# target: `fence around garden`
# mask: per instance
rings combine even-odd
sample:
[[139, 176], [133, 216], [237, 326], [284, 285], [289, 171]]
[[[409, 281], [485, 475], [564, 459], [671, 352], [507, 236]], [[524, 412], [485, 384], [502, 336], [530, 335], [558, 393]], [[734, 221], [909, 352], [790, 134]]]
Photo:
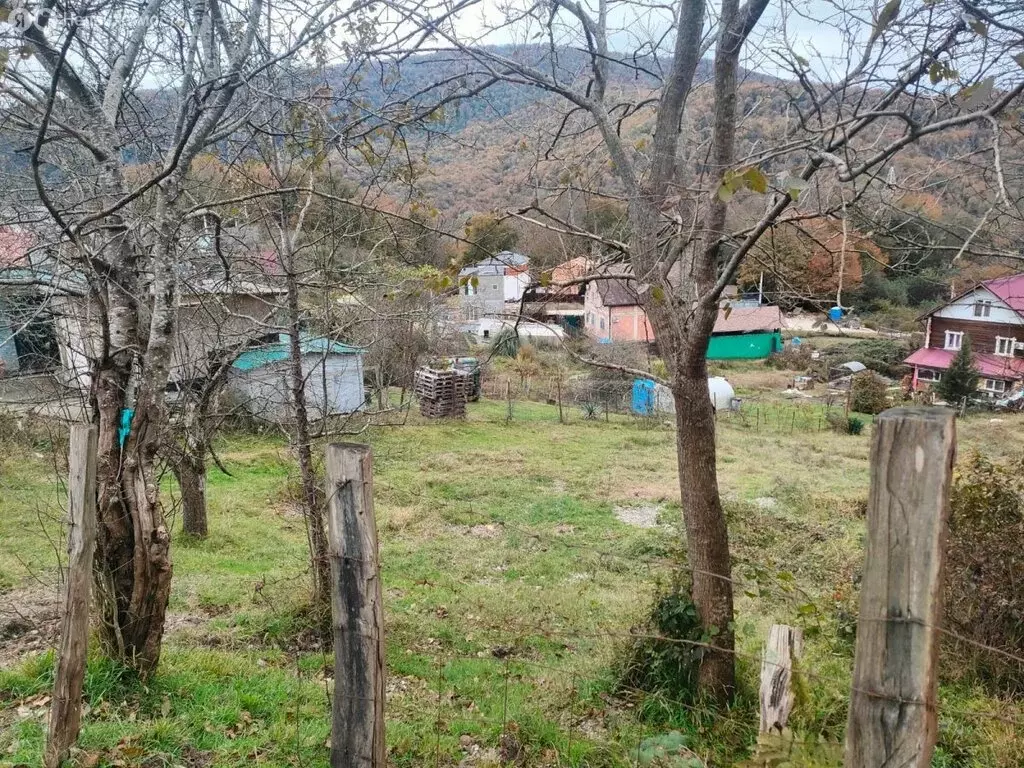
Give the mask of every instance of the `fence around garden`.
[[[867, 543], [844, 754], [846, 768], [876, 768], [883, 765], [929, 767], [938, 734], [938, 716], [943, 710], [937, 694], [938, 645], [942, 627], [942, 577], [956, 440], [954, 413], [937, 408], [898, 408], [884, 412], [875, 421], [867, 518]], [[331, 767], [385, 768], [385, 642], [370, 450], [366, 445], [334, 444], [327, 447], [328, 514], [333, 583], [333, 670]], [[501, 765], [522, 765], [525, 746], [517, 737], [523, 702], [510, 699], [510, 684], [534, 686], [561, 703], [560, 736], [550, 744], [559, 765], [586, 765], [576, 758], [584, 739], [595, 739], [586, 701], [594, 696], [572, 665], [546, 664], [516, 652], [515, 637], [508, 646], [494, 646], [489, 653], [461, 653], [454, 648], [424, 646], [433, 663], [433, 678], [423, 682], [435, 692], [433, 742], [434, 766], [447, 765], [451, 749], [489, 750]], [[95, 429], [76, 426], [72, 432], [69, 493], [72, 522], [86, 537], [72, 536], [75, 546], [67, 581], [67, 607], [53, 700], [48, 764], [57, 765], [77, 738], [88, 619], [89, 557], [81, 556], [94, 530]], [[784, 737], [787, 720], [796, 704], [795, 680], [816, 678], [814, 668], [797, 662], [802, 646], [801, 630], [777, 624], [771, 628], [761, 657], [736, 656], [761, 665], [760, 730], [765, 737]], [[627, 765], [654, 765], [659, 754], [685, 755], [687, 749], [670, 735], [654, 737], [635, 717], [634, 740], [607, 743], [605, 751]], [[643, 691], [619, 689], [612, 703], [626, 717], [644, 706], [691, 713], [695, 718], [710, 716], [704, 707]], [[644, 636], [629, 630], [597, 632], [590, 638], [552, 626], [543, 630], [548, 641], [563, 643], [568, 656], [583, 640], [600, 638], [628, 642]], [[453, 724], [472, 722], [488, 724], [498, 746], [460, 743]], [[458, 688], [482, 677], [498, 694], [477, 706], [472, 693]], [[786, 426], [785, 412], [764, 416], [755, 411], [753, 419], [769, 428]], [[708, 649], [715, 643], [659, 636], [653, 639]], [[579, 548], [598, 558], [633, 558], [610, 550]], [[552, 536], [541, 545], [577, 547], [571, 541]], [[742, 713], [728, 711], [711, 713], [712, 718], [742, 720]], [[991, 712], [958, 713], [963, 717], [992, 718]], [[535, 531], [521, 531], [523, 537], [540, 538]], [[798, 416], [789, 416], [789, 426], [795, 430]], [[743, 581], [722, 575], [743, 589]], [[459, 672], [467, 664], [473, 676]]]

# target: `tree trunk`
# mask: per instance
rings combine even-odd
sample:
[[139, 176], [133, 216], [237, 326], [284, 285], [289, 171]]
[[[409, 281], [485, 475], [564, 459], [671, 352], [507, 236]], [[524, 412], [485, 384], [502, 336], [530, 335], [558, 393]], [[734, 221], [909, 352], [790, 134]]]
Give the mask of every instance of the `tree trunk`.
[[181, 495], [183, 532], [193, 537], [204, 538], [208, 535], [208, 522], [206, 492], [206, 468], [204, 456], [191, 449], [185, 449], [171, 463], [171, 468], [178, 482]]
[[303, 512], [306, 523], [313, 582], [313, 603], [318, 606], [329, 607], [330, 566], [327, 537], [323, 513], [317, 498], [317, 480], [312, 455], [308, 411], [305, 389], [305, 376], [302, 365], [300, 314], [298, 287], [293, 274], [289, 274], [287, 289], [290, 346], [289, 375], [295, 426], [295, 444], [300, 470]]
[[154, 441], [156, 428], [145, 408], [136, 410], [131, 426], [132, 430], [122, 449], [119, 439], [121, 413], [126, 408], [128, 373], [112, 364], [97, 369], [95, 387], [99, 429], [97, 477], [98, 497], [97, 515], [98, 541], [94, 571], [100, 615], [99, 638], [106, 654], [148, 677], [158, 664], [172, 574], [169, 537], [157, 500]]
[[708, 642], [723, 649], [718, 651], [709, 650], [702, 659], [698, 679], [701, 692], [723, 701], [731, 697], [735, 687], [733, 648], [733, 603], [728, 533], [717, 481], [714, 411], [708, 394], [706, 358], [702, 350], [689, 352], [677, 367], [672, 380], [672, 391], [676, 413], [676, 435], [679, 478], [689, 566], [692, 571], [692, 598], [700, 617]]

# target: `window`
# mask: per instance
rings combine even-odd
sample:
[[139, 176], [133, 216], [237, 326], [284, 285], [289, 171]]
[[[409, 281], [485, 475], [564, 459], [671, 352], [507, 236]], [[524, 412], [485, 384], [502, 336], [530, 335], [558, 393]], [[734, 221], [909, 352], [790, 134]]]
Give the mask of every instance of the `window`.
[[947, 350], [958, 350], [961, 348], [963, 337], [963, 332], [949, 331], [945, 331], [945, 339], [944, 348]]
[[983, 389], [988, 392], [995, 393], [1001, 393], [1005, 391], [1006, 385], [1006, 381], [995, 379], [983, 379]]
[[1000, 337], [996, 336], [995, 355], [1013, 357], [1016, 344], [1016, 338]]
[[917, 377], [919, 381], [933, 382], [938, 381], [940, 377], [939, 372], [931, 369], [919, 369]]
[[604, 319], [601, 319], [599, 323], [599, 326], [602, 331], [605, 327], [605, 323]]
[[977, 300], [973, 307], [973, 313], [975, 317], [990, 317], [993, 302], [990, 300]]
[[484, 339], [485, 338], [489, 338], [489, 329], [484, 329], [482, 333]]

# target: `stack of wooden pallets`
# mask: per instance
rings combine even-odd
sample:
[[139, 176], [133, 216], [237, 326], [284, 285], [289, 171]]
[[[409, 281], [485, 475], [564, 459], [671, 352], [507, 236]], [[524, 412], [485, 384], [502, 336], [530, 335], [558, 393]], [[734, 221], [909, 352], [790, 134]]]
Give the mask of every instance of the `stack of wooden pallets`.
[[414, 373], [414, 393], [419, 398], [421, 414], [427, 418], [437, 418], [464, 417], [466, 412], [466, 402], [472, 390], [472, 377], [470, 372], [448, 369], [421, 368]]

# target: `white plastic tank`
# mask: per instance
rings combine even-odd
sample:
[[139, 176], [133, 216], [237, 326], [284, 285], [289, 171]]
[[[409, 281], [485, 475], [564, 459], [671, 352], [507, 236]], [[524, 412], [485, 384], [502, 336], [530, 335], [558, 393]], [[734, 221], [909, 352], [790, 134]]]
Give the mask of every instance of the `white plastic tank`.
[[708, 382], [708, 388], [710, 397], [716, 411], [721, 410], [727, 410], [731, 409], [735, 393], [734, 389], [724, 377], [709, 377]]

